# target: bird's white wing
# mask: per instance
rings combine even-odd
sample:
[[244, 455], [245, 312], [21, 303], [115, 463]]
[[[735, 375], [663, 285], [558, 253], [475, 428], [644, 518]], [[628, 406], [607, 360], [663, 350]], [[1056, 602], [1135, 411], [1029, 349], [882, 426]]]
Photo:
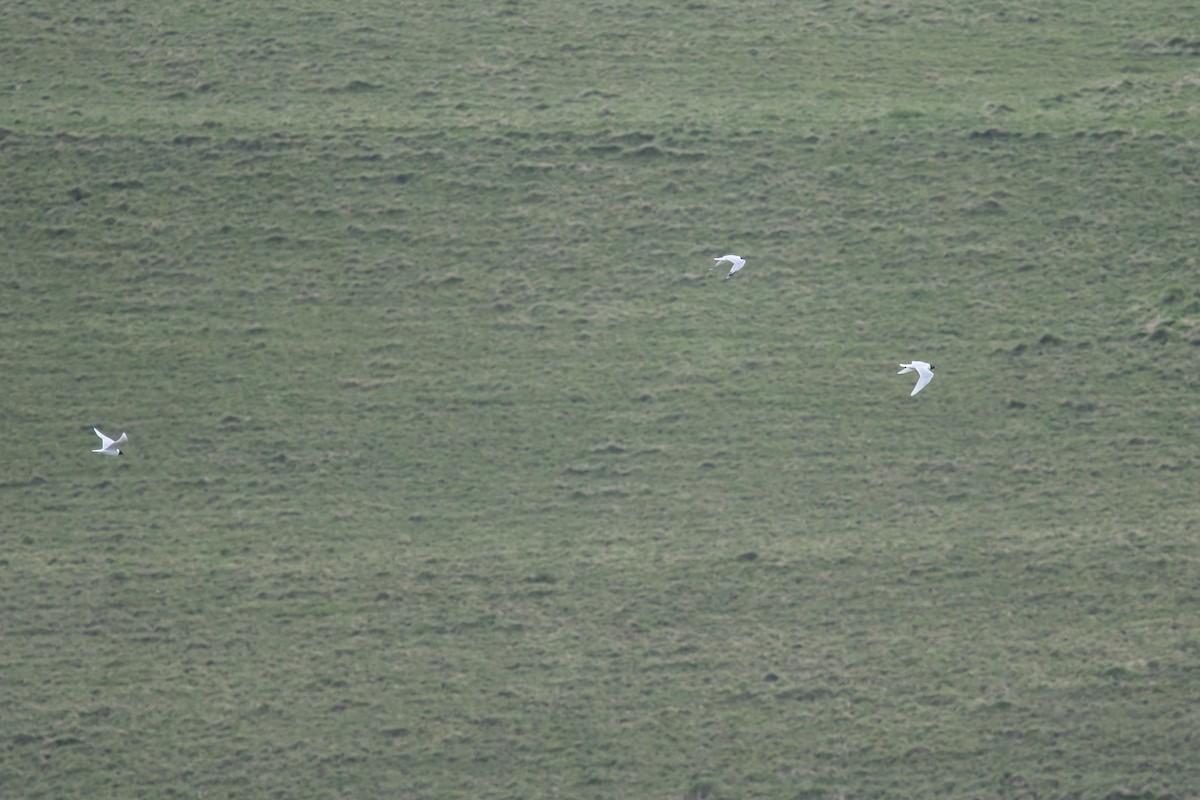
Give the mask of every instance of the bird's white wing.
[[124, 443], [128, 441], [126, 432], [122, 432], [119, 438], [115, 440], [114, 444], [120, 444]]
[[919, 379], [910, 396], [914, 396], [930, 382], [934, 378], [934, 373], [928, 369], [918, 368], [919, 375]]
[[911, 365], [907, 365], [901, 364], [902, 368], [897, 374], [905, 374], [910, 372], [914, 370], [914, 367]]
[[97, 429], [99, 428], [93, 428], [94, 431], [101, 440], [101, 449], [105, 449], [111, 446], [115, 442]]

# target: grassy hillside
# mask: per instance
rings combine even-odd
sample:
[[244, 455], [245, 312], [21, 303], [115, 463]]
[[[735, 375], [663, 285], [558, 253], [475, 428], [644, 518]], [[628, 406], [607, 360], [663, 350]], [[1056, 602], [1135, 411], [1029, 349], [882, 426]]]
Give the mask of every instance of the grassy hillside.
[[[8, 440], [1, 469], [0, 787], [20, 798], [293, 797], [545, 798], [1194, 797], [1200, 794], [1200, 565], [1198, 517], [1200, 35], [1196, 4], [890, 2], [505, 3], [145, 3], [138, 1], [0, 6], [1, 333]], [[938, 378], [916, 398], [897, 364], [918, 357], [938, 365]], [[92, 426], [131, 438], [121, 459], [94, 457]], [[728, 251], [748, 258], [733, 281], [707, 267]]]

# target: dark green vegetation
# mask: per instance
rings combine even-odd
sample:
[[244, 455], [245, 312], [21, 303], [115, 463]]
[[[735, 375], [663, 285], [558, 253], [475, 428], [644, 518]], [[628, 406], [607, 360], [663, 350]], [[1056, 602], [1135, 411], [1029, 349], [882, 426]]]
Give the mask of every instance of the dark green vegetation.
[[[221, 3], [98, 2], [0, 4], [1, 358], [6, 439], [0, 485], [0, 787], [20, 798], [476, 798], [1195, 797], [1200, 791], [1200, 555], [1197, 551], [1200, 389], [1200, 10], [1195, 3], [781, 2]], [[131, 436], [125, 458], [93, 457], [92, 425]], [[940, 376], [916, 399], [899, 361], [933, 360]], [[749, 258], [735, 281], [706, 268], [726, 251]]]

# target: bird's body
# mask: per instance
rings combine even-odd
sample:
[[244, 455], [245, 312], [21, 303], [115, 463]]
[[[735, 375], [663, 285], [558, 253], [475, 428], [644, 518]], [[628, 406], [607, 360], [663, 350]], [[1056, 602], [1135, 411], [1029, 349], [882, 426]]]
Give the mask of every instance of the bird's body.
[[730, 270], [726, 277], [726, 281], [745, 266], [745, 259], [737, 255], [731, 254], [714, 259], [714, 265], [710, 270], [723, 262], [729, 262], [731, 266]]
[[902, 369], [896, 374], [903, 374], [914, 371], [918, 373], [919, 377], [917, 383], [909, 396], [914, 396], [920, 391], [933, 379], [934, 375], [935, 366], [927, 362], [914, 360], [910, 363], [900, 363]]
[[93, 452], [108, 456], [118, 456], [123, 453], [117, 446], [127, 441], [127, 435], [123, 432], [118, 439], [114, 440], [108, 437], [96, 428], [93, 428], [94, 432], [101, 440], [101, 447], [92, 451]]

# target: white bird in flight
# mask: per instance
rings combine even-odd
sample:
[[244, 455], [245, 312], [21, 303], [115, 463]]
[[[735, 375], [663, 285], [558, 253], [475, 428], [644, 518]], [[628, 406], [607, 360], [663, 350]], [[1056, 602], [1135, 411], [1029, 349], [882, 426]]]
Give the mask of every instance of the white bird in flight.
[[919, 378], [910, 396], [914, 396], [920, 391], [933, 379], [934, 375], [935, 366], [923, 361], [914, 360], [910, 363], [900, 363], [902, 369], [896, 374], [904, 374], [915, 370], [918, 374]]
[[114, 440], [110, 438], [98, 430], [98, 428], [93, 428], [95, 434], [101, 438], [101, 447], [92, 451], [93, 452], [108, 456], [118, 456], [123, 453], [117, 446], [127, 441], [127, 435], [123, 432], [118, 439]]
[[730, 270], [726, 277], [726, 281], [745, 266], [745, 260], [737, 255], [730, 254], [719, 258], [715, 258], [713, 267], [710, 267], [710, 271], [723, 262], [728, 261], [732, 265]]

